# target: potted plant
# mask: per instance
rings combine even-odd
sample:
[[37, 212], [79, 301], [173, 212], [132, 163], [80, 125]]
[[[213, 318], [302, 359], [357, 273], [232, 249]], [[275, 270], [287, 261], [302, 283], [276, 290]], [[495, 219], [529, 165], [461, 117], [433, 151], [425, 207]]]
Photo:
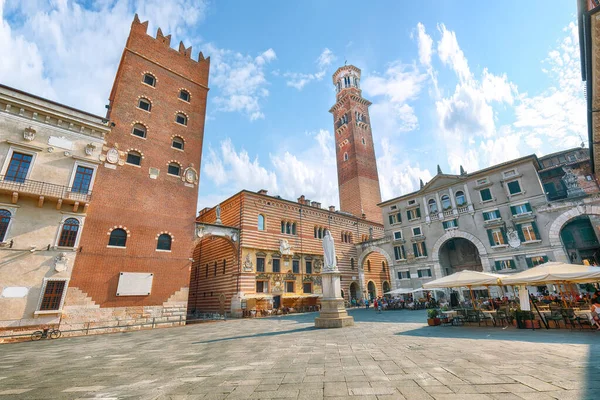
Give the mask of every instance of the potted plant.
[[439, 311], [436, 309], [431, 309], [427, 310], [427, 315], [428, 317], [427, 322], [429, 326], [436, 326], [441, 324], [441, 321], [439, 317]]

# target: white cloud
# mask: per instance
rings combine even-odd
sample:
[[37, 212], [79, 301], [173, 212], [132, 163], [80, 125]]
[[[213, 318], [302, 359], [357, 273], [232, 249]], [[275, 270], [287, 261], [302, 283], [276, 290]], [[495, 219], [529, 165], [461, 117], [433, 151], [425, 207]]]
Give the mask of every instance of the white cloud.
[[431, 66], [432, 57], [433, 49], [433, 41], [431, 37], [425, 32], [425, 27], [420, 21], [417, 25], [417, 34], [418, 48], [419, 60], [422, 65], [429, 67]]
[[489, 72], [487, 68], [484, 68], [481, 83], [481, 88], [485, 98], [488, 101], [493, 101], [502, 102], [513, 105], [514, 95], [518, 93], [516, 85], [508, 81], [506, 74], [497, 76]]
[[204, 158], [203, 173], [218, 186], [223, 186], [227, 185], [226, 189], [232, 194], [238, 190], [245, 189], [254, 190], [265, 189], [278, 190], [277, 179], [275, 174], [260, 165], [258, 156], [251, 159], [247, 151], [242, 148], [238, 153], [230, 138], [221, 142], [219, 151], [209, 148], [209, 156]]
[[325, 75], [328, 67], [336, 60], [336, 57], [330, 49], [325, 48], [316, 60], [315, 62], [318, 68], [318, 72], [312, 73], [286, 72], [281, 75], [286, 78], [286, 85], [301, 90], [308, 84], [313, 81], [321, 81]]
[[[95, 3], [87, 8], [72, 0], [48, 1], [0, 1], [0, 50], [2, 54], [0, 62], [0, 82], [98, 114], [103, 113], [134, 13], [138, 12], [142, 19], [151, 18], [152, 26], [161, 26], [165, 34], [171, 33], [181, 38], [187, 29], [203, 19], [206, 7], [204, 1], [186, 0], [161, 1], [157, 0], [142, 1], [128, 0], [106, 1]], [[150, 28], [148, 33], [154, 33], [156, 28]]]
[[268, 96], [269, 92], [267, 88], [268, 83], [265, 77], [264, 67], [277, 58], [274, 49], [268, 49], [254, 58], [240, 53], [225, 49], [220, 49], [209, 43], [205, 47], [211, 58], [211, 84], [220, 90], [213, 100], [220, 111], [231, 112], [241, 112], [245, 114], [252, 120], [265, 118], [260, 105], [260, 100]]
[[468, 62], [464, 54], [459, 45], [455, 32], [447, 30], [444, 24], [438, 24], [438, 30], [442, 35], [440, 40], [437, 44], [437, 52], [440, 59], [444, 64], [450, 66], [455, 71], [461, 82], [469, 81], [472, 77], [472, 75], [468, 65]]

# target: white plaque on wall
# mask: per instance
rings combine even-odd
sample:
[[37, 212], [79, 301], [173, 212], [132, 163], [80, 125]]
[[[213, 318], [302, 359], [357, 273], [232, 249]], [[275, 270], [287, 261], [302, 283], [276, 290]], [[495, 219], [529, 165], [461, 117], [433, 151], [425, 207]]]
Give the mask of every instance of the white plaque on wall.
[[134, 273], [122, 272], [120, 273], [116, 296], [145, 296], [150, 295], [153, 279], [153, 273]]
[[23, 298], [27, 296], [29, 289], [26, 287], [5, 287], [2, 292], [0, 297], [7, 298]]
[[61, 148], [63, 149], [72, 150], [73, 146], [73, 142], [69, 140], [64, 137], [50, 136], [48, 140], [48, 144], [55, 147]]

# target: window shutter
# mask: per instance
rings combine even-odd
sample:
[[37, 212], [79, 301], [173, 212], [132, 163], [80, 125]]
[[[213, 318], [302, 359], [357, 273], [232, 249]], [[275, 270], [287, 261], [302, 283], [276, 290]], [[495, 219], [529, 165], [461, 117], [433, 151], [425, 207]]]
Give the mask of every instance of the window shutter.
[[403, 245], [399, 246], [401, 247], [401, 251], [402, 259], [406, 259], [406, 254], [405, 249]]
[[416, 208], [416, 215], [419, 219], [421, 217], [420, 208], [418, 208], [420, 207]]
[[397, 222], [400, 223], [402, 222], [401, 212], [398, 212], [397, 215]]
[[417, 245], [416, 243], [413, 243], [413, 252], [415, 257], [417, 257], [418, 254]]
[[487, 232], [489, 241], [491, 246], [494, 246], [495, 244], [493, 238], [492, 230], [488, 229]]
[[422, 271], [423, 270], [419, 270], [417, 271], [418, 273], [418, 277], [421, 278], [423, 276]]
[[427, 252], [426, 247], [424, 242], [422, 242], [422, 248], [423, 256], [427, 256]]
[[512, 206], [510, 206], [511, 211], [512, 215], [516, 215], [517, 214], [516, 211], [516, 207]]
[[533, 263], [531, 258], [526, 258], [526, 261], [528, 268], [532, 268], [533, 267]]
[[456, 227], [458, 228], [459, 224], [458, 226], [458, 219], [456, 219], [454, 220], [455, 226]]
[[503, 239], [505, 244], [508, 244], [508, 239], [506, 233], [506, 228], [500, 228]]
[[526, 209], [528, 212], [532, 212], [532, 209], [530, 203], [526, 203], [525, 205]]
[[546, 256], [541, 257], [543, 258], [544, 263], [548, 262], [548, 257]]
[[397, 274], [398, 279], [402, 279], [402, 272], [398, 271]]
[[485, 212], [483, 214], [484, 221], [488, 221], [490, 218], [490, 217], [489, 213]]
[[446, 221], [443, 221], [443, 228], [446, 229], [448, 228], [447, 223]]
[[399, 247], [395, 246], [394, 249], [394, 253], [396, 261], [397, 260], [401, 259], [400, 258], [399, 249], [400, 251]]
[[394, 223], [393, 219], [393, 215], [389, 215], [389, 223], [392, 224]]
[[516, 265], [514, 261], [515, 260], [509, 260], [509, 265], [511, 269], [516, 269]]
[[525, 241], [525, 238], [522, 230], [522, 226], [521, 224], [517, 224], [516, 226], [516, 230], [518, 234], [520, 241], [523, 242]]
[[495, 270], [497, 270], [497, 271], [501, 269], [501, 265], [500, 261], [496, 261], [494, 262], [495, 264]]
[[541, 240], [541, 238], [537, 227], [536, 222], [532, 222], [531, 225], [537, 240]]

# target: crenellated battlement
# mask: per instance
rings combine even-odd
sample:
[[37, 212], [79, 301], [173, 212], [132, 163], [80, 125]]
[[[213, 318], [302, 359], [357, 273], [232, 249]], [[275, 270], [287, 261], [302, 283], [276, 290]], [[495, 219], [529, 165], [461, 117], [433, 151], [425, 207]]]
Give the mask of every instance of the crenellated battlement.
[[192, 46], [186, 48], [181, 40], [177, 50], [171, 47], [171, 35], [164, 35], [160, 27], [157, 29], [156, 36], [153, 37], [147, 33], [148, 27], [148, 21], [141, 22], [138, 15], [136, 13], [132, 23], [130, 37], [127, 44], [128, 49], [133, 43], [132, 36], [143, 40], [152, 39], [154, 43], [160, 44], [165, 48], [179, 53], [192, 61], [199, 63], [210, 63], [210, 57], [205, 58], [202, 52], [199, 52], [197, 61], [191, 60], [192, 50]]

